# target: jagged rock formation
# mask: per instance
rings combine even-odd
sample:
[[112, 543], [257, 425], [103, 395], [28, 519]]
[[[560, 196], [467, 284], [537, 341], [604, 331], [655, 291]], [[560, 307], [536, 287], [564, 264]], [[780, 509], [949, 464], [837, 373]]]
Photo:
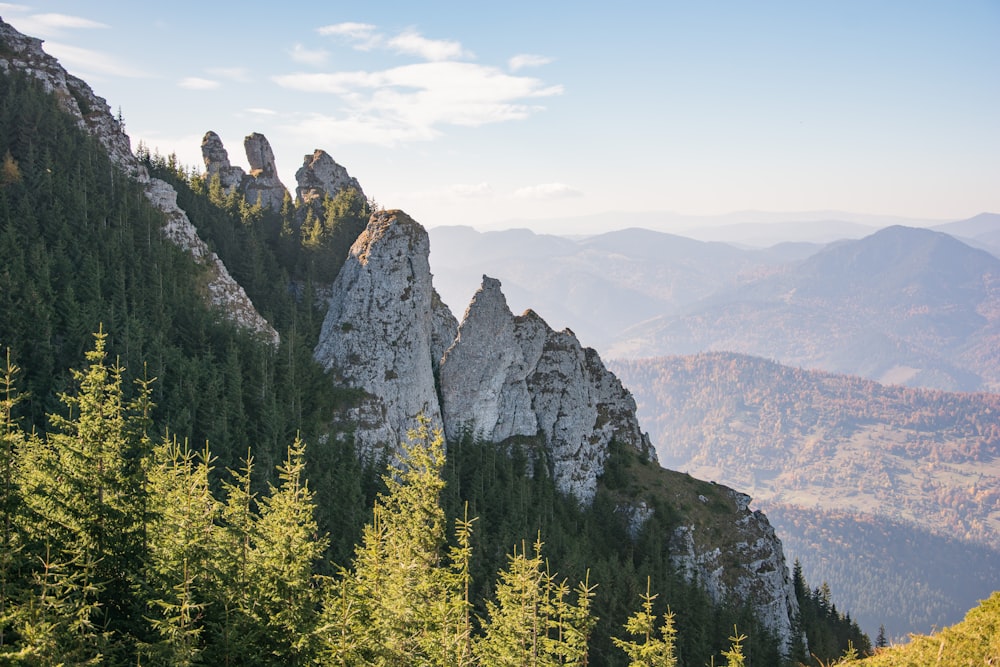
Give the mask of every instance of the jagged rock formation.
[[613, 374], [607, 371], [594, 349], [583, 348], [571, 330], [553, 331], [537, 314], [529, 310], [517, 318], [510, 312], [497, 280], [484, 276], [482, 286], [472, 301], [459, 328], [458, 337], [442, 360], [440, 373], [443, 417], [448, 438], [457, 438], [466, 430], [486, 441], [501, 442], [513, 436], [543, 436], [553, 464], [553, 475], [559, 489], [587, 503], [592, 500], [613, 440], [633, 448], [652, 460], [657, 458], [647, 435], [642, 432], [635, 417], [636, 403]]
[[386, 450], [393, 451], [405, 440], [407, 431], [416, 427], [418, 414], [427, 417], [435, 428], [441, 428], [441, 418], [434, 378], [434, 351], [441, 348], [441, 340], [452, 336], [458, 325], [447, 307], [434, 293], [428, 261], [429, 241], [425, 229], [401, 211], [380, 211], [373, 214], [366, 229], [353, 245], [348, 258], [334, 282], [331, 299], [314, 356], [340, 383], [363, 390], [365, 397], [349, 410], [345, 418], [355, 424], [355, 443], [363, 456], [376, 456]]
[[219, 176], [222, 187], [228, 193], [234, 189], [241, 193], [251, 205], [260, 203], [262, 207], [277, 211], [281, 209], [288, 191], [278, 178], [274, 154], [269, 142], [262, 134], [253, 133], [244, 138], [245, 151], [251, 170], [248, 174], [241, 168], [230, 164], [228, 154], [217, 134], [209, 130], [203, 137], [201, 149], [207, 177]]
[[245, 177], [241, 187], [247, 200], [251, 204], [260, 203], [263, 207], [275, 210], [280, 210], [288, 191], [278, 178], [274, 154], [268, 141], [262, 134], [253, 133], [244, 138], [244, 147], [251, 170], [249, 174]]
[[229, 160], [228, 153], [223, 145], [220, 137], [213, 131], [208, 131], [203, 137], [201, 148], [203, 159], [206, 169], [206, 174], [208, 181], [217, 175], [220, 180], [220, 184], [227, 195], [239, 187], [246, 175], [245, 171], [240, 166], [232, 166]]
[[310, 204], [316, 201], [321, 201], [326, 194], [332, 197], [342, 190], [349, 188], [353, 188], [363, 195], [362, 189], [356, 178], [351, 177], [345, 168], [334, 161], [329, 154], [322, 150], [316, 150], [313, 154], [304, 156], [303, 165], [295, 174], [298, 185], [296, 189], [296, 200], [301, 203]]
[[689, 580], [696, 579], [702, 584], [714, 602], [722, 604], [731, 599], [749, 600], [757, 616], [764, 625], [779, 638], [783, 654], [787, 655], [790, 649], [793, 635], [793, 620], [798, 614], [799, 607], [781, 544], [765, 515], [759, 511], [749, 511], [750, 496], [721, 486], [735, 506], [737, 532], [741, 539], [724, 551], [718, 547], [706, 548], [700, 542], [699, 527], [692, 525], [681, 526], [675, 530], [670, 546], [671, 561]]
[[63, 109], [75, 119], [80, 127], [99, 141], [119, 168], [145, 186], [146, 195], [152, 205], [164, 213], [167, 223], [164, 229], [165, 236], [187, 251], [200, 263], [208, 267], [208, 291], [212, 304], [222, 310], [228, 318], [276, 343], [279, 335], [257, 311], [243, 289], [230, 275], [221, 261], [200, 238], [187, 216], [176, 204], [176, 192], [169, 184], [149, 176], [148, 172], [131, 151], [130, 141], [119, 120], [112, 115], [105, 99], [97, 96], [86, 82], [67, 73], [57, 60], [42, 50], [42, 40], [23, 35], [0, 19], [0, 71], [21, 71], [39, 80], [45, 89], [56, 97]]

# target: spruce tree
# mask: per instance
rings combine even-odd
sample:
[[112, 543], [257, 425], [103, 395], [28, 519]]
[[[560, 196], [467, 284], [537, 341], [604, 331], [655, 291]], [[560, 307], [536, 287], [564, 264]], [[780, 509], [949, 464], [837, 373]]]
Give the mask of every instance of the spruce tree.
[[658, 626], [656, 614], [653, 613], [654, 601], [659, 596], [650, 593], [651, 581], [647, 576], [647, 592], [641, 596], [642, 602], [641, 609], [629, 617], [624, 627], [627, 632], [639, 641], [613, 638], [614, 644], [625, 652], [629, 659], [629, 667], [676, 667], [678, 661], [675, 650], [675, 642], [677, 633], [674, 623], [674, 616], [669, 610], [664, 614], [662, 624]]

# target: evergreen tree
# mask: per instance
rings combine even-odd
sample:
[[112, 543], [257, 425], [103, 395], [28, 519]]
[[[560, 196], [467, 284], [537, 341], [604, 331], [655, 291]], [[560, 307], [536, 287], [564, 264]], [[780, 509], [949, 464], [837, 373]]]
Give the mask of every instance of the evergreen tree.
[[186, 442], [182, 445], [173, 437], [166, 437], [154, 450], [154, 461], [149, 477], [149, 498], [152, 509], [149, 533], [149, 557], [146, 574], [150, 590], [147, 594], [151, 625], [161, 640], [145, 647], [155, 664], [185, 666], [194, 664], [201, 654], [204, 640], [202, 622], [207, 602], [206, 589], [210, 576], [210, 568], [216, 547], [217, 522], [220, 514], [220, 505], [212, 495], [210, 483], [211, 457], [207, 448], [199, 455], [190, 450]]
[[483, 622], [483, 634], [473, 647], [480, 663], [499, 666], [516, 666], [547, 667], [555, 665], [586, 665], [588, 657], [587, 645], [590, 631], [595, 621], [589, 610], [594, 588], [584, 582], [578, 588], [578, 599], [575, 605], [568, 599], [569, 589], [564, 580], [560, 581], [550, 572], [541, 555], [542, 543], [539, 536], [533, 547], [533, 555], [529, 557], [524, 546], [509, 556], [507, 568], [501, 571], [496, 584], [496, 600], [487, 602], [488, 619]]
[[421, 416], [418, 428], [408, 434], [409, 443], [403, 446], [402, 462], [393, 465], [383, 479], [387, 490], [376, 499], [372, 521], [365, 527], [352, 569], [343, 571], [341, 581], [326, 601], [322, 622], [324, 653], [347, 663], [452, 665], [467, 662], [469, 601], [467, 597], [469, 536], [471, 528], [467, 521], [459, 525], [457, 550], [452, 552], [455, 562], [448, 563], [444, 513], [440, 498], [444, 483], [441, 473], [445, 461], [441, 432], [430, 433], [429, 421]]
[[657, 595], [650, 593], [651, 580], [647, 578], [646, 594], [641, 595], [642, 603], [641, 609], [630, 616], [625, 625], [626, 631], [640, 641], [613, 638], [614, 643], [628, 655], [630, 667], [676, 667], [677, 661], [675, 650], [676, 630], [674, 624], [674, 616], [669, 610], [664, 614], [662, 623], [657, 629], [657, 618], [653, 611], [653, 605]]
[[269, 494], [261, 498], [259, 516], [252, 526], [248, 573], [255, 594], [258, 617], [264, 632], [262, 644], [282, 665], [303, 665], [314, 650], [312, 644], [320, 600], [313, 574], [314, 566], [327, 547], [327, 539], [318, 535], [313, 494], [305, 477], [305, 444], [298, 437], [288, 449], [286, 460], [278, 469], [279, 487], [269, 486]]
[[38, 584], [48, 587], [50, 582], [80, 582], [76, 589], [83, 597], [78, 606], [101, 611], [94, 626], [118, 632], [118, 641], [127, 641], [127, 635], [139, 629], [139, 604], [134, 595], [142, 578], [141, 565], [145, 560], [145, 466], [148, 456], [149, 384], [144, 382], [136, 399], [126, 400], [122, 386], [123, 367], [108, 365], [105, 353], [106, 334], [97, 332], [93, 349], [86, 354], [86, 370], [72, 372], [78, 391], [60, 396], [68, 412], [49, 416], [54, 430], [44, 439], [30, 438], [19, 466], [23, 480], [25, 513], [22, 528], [38, 553], [45, 553], [43, 564], [49, 572]]

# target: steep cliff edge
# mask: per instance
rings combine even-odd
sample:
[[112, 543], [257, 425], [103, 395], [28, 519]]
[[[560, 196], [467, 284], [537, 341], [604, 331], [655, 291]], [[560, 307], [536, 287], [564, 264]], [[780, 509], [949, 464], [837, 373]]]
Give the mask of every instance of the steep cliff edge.
[[429, 264], [429, 241], [425, 229], [401, 211], [381, 211], [373, 214], [365, 231], [358, 237], [332, 287], [332, 294], [314, 356], [338, 383], [364, 391], [364, 397], [341, 416], [342, 421], [353, 424], [356, 447], [366, 458], [396, 449], [406, 438], [407, 431], [417, 426], [417, 415], [426, 416], [437, 429], [442, 425], [434, 375], [442, 340], [453, 340], [458, 323], [442, 301], [434, 295]]
[[243, 289], [230, 275], [224, 264], [200, 237], [184, 211], [178, 208], [174, 188], [161, 180], [152, 178], [132, 152], [129, 138], [103, 98], [97, 96], [86, 82], [69, 74], [56, 59], [42, 50], [42, 40], [24, 35], [0, 19], [0, 69], [4, 72], [22, 72], [40, 81], [44, 89], [54, 95], [64, 110], [77, 121], [79, 127], [96, 138], [104, 148], [116, 166], [145, 186], [146, 195], [152, 205], [165, 215], [164, 235], [191, 255], [200, 264], [207, 268], [207, 291], [210, 302], [234, 322], [277, 344], [278, 333], [258, 312]]
[[552, 463], [554, 479], [561, 492], [571, 494], [586, 504], [592, 500], [613, 439], [655, 461], [655, 451], [635, 418], [636, 403], [613, 374], [609, 373], [594, 350], [582, 347], [572, 331], [555, 332], [533, 310], [516, 317], [510, 312], [497, 280], [484, 276], [481, 289], [475, 294], [459, 328], [457, 339], [445, 354], [441, 364], [440, 379], [445, 432], [450, 439], [459, 438], [466, 429], [476, 438], [498, 443], [515, 436], [542, 436]]

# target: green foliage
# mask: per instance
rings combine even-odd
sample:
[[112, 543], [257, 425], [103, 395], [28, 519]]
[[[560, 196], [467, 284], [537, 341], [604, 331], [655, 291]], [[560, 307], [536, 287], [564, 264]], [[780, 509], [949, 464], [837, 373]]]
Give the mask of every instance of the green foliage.
[[880, 649], [872, 656], [859, 660], [847, 659], [841, 664], [865, 667], [920, 667], [933, 665], [980, 666], [1000, 664], [1000, 591], [996, 591], [967, 613], [963, 621], [930, 635], [913, 635], [907, 644]]
[[[674, 623], [674, 615], [669, 611], [663, 615], [662, 625], [657, 626], [657, 618], [653, 611], [653, 603], [657, 595], [650, 593], [651, 579], [647, 578], [646, 593], [641, 596], [642, 602], [641, 609], [628, 618], [624, 626], [627, 633], [641, 641], [613, 638], [615, 645], [624, 651], [630, 660], [629, 667], [677, 667], [677, 658], [675, 650], [676, 630]], [[660, 637], [656, 636], [658, 630]]]

